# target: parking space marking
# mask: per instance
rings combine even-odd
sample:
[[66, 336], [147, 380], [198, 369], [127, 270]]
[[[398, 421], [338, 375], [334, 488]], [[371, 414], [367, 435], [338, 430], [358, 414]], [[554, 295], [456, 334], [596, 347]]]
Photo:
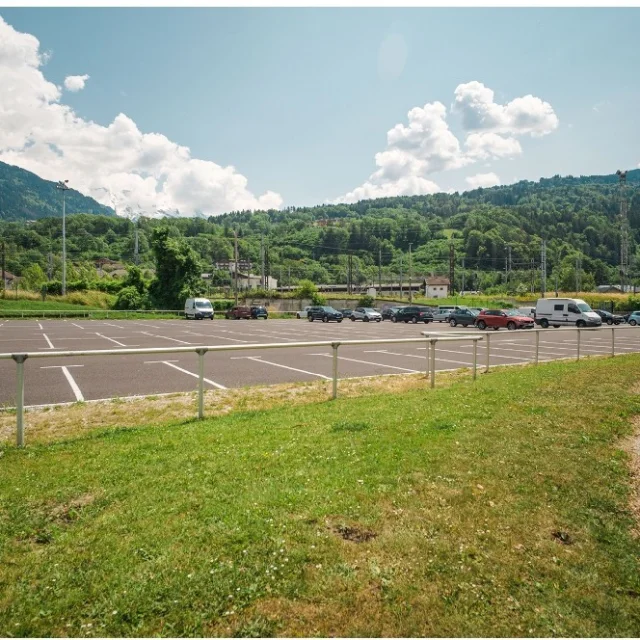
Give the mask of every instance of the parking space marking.
[[43, 330], [42, 324], [39, 322], [37, 323], [40, 330]]
[[[176, 361], [166, 361], [153, 361], [145, 362], [145, 364], [161, 363], [166, 365], [172, 368], [188, 375], [195, 378], [199, 378], [198, 374], [192, 372], [177, 366], [172, 363]], [[204, 382], [214, 387], [223, 390], [227, 388], [207, 378], [203, 378]]]
[[[524, 363], [529, 362], [525, 358], [521, 357], [500, 355], [493, 353], [494, 349], [492, 346], [490, 356], [491, 357], [506, 359], [515, 360], [519, 362]], [[480, 353], [480, 349], [485, 349], [487, 348], [478, 344], [478, 356]], [[472, 345], [461, 345], [467, 348]], [[421, 347], [420, 349], [425, 350], [425, 347]], [[443, 349], [438, 349], [439, 352]], [[511, 351], [510, 349], [505, 351]], [[496, 349], [500, 348], [495, 348]]]
[[43, 336], [47, 342], [49, 346], [47, 347], [50, 349], [55, 349], [55, 348], [50, 340], [47, 335], [43, 333]]
[[121, 329], [123, 329], [126, 328], [119, 325], [116, 325], [111, 323], [105, 322], [103, 322], [104, 325], [109, 326], [115, 327]]
[[205, 334], [197, 333], [189, 331], [184, 331], [183, 333], [200, 337], [208, 337], [222, 339], [231, 341], [236, 342], [245, 343], [249, 343], [250, 341], [232, 338], [210, 334]]
[[[388, 355], [406, 357], [417, 358], [421, 360], [426, 363], [426, 356], [417, 355], [411, 354], [407, 354], [395, 352], [391, 352], [387, 350], [374, 350], [370, 351], [364, 351], [364, 353], [380, 353]], [[459, 364], [468, 367], [472, 366], [472, 363], [470, 363], [454, 360], [445, 359], [441, 358], [437, 358], [437, 362], [445, 362], [455, 364]]]
[[160, 327], [153, 325], [152, 325], [145, 323], [134, 321], [130, 321], [132, 325], [133, 324], [140, 325], [142, 326], [159, 329]]
[[132, 347], [136, 347], [140, 345], [126, 345], [113, 338], [108, 337], [97, 332], [96, 331], [96, 335], [100, 337], [110, 341], [120, 346], [125, 347], [131, 348]]
[[140, 333], [152, 337], [164, 339], [176, 342], [187, 345], [192, 345], [193, 343], [165, 336], [158, 335], [152, 334], [148, 332], [141, 331], [137, 333]]
[[[347, 361], [374, 366], [378, 366], [398, 370], [405, 371], [411, 373], [423, 373], [417, 370], [411, 369], [404, 367], [400, 367], [384, 364], [356, 359], [340, 356], [339, 355], [337, 359]], [[308, 354], [314, 356], [319, 356], [324, 357], [331, 358], [334, 356], [331, 354], [327, 354], [323, 353], [321, 354], [315, 353], [317, 354]]]
[[[325, 375], [296, 368], [266, 360], [264, 360], [258, 356], [243, 357], [245, 359], [289, 370], [309, 375], [314, 376], [327, 380], [331, 380], [332, 378]], [[243, 358], [232, 358], [235, 359], [243, 359]]]
[[61, 369], [71, 388], [78, 402], [83, 402], [84, 400], [83, 394], [68, 369], [72, 367], [82, 367], [85, 365], [67, 365], [65, 366], [44, 366], [39, 368], [44, 369], [57, 368]]
[[70, 323], [74, 326], [80, 329], [84, 330], [85, 329], [81, 326], [75, 323]]

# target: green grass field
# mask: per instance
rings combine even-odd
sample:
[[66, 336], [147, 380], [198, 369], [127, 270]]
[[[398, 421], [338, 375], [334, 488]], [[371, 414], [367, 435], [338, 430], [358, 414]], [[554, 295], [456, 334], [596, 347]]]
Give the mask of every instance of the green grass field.
[[467, 377], [444, 388], [416, 390], [295, 406], [295, 402], [266, 411], [238, 412], [207, 420], [100, 430], [51, 444], [36, 444], [19, 451], [9, 444], [0, 447], [0, 636], [604, 636], [640, 635], [640, 546], [630, 505], [633, 490], [628, 454], [622, 450], [640, 410], [640, 356], [614, 358], [496, 370], [472, 383]]

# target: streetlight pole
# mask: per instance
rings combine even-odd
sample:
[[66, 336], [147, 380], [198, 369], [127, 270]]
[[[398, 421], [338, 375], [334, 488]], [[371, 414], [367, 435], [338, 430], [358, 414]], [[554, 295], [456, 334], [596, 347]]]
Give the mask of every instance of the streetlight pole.
[[59, 181], [56, 185], [56, 189], [61, 190], [63, 199], [62, 220], [62, 292], [62, 296], [66, 295], [66, 201], [65, 197], [66, 191], [71, 188], [67, 185], [68, 180], [63, 181]]

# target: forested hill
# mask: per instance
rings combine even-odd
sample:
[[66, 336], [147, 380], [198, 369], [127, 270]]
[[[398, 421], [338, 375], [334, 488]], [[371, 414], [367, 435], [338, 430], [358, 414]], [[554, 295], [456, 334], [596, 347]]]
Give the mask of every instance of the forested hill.
[[[60, 192], [55, 189], [55, 182], [44, 180], [33, 173], [12, 165], [0, 162], [0, 220], [30, 220], [47, 217], [62, 217], [62, 198]], [[114, 211], [109, 207], [102, 205], [93, 199], [72, 189], [66, 192], [66, 210], [67, 214], [80, 213], [114, 215]]]
[[[234, 252], [234, 233], [238, 233], [239, 259], [251, 262], [254, 273], [260, 273], [261, 241], [265, 249], [265, 270], [287, 286], [306, 278], [318, 283], [345, 283], [350, 259], [353, 267], [353, 283], [377, 282], [380, 272], [383, 280], [397, 282], [402, 272], [406, 281], [410, 262], [415, 279], [432, 273], [449, 274], [450, 247], [455, 247], [456, 289], [524, 288], [539, 287], [541, 242], [547, 240], [547, 275], [565, 290], [572, 290], [576, 282], [576, 265], [581, 265], [578, 276], [584, 291], [598, 284], [619, 283], [620, 232], [619, 227], [620, 193], [616, 174], [604, 176], [559, 177], [452, 194], [386, 198], [355, 203], [251, 212], [236, 212], [208, 218], [140, 219], [139, 224], [140, 265], [153, 267], [152, 241], [155, 230], [168, 225], [173, 237], [183, 236], [199, 258], [203, 273], [212, 271], [213, 264], [231, 259]], [[67, 228], [67, 255], [76, 264], [104, 257], [123, 262], [133, 262], [134, 228], [131, 222], [118, 216], [71, 216]], [[61, 250], [61, 220], [48, 218], [30, 222], [0, 222], [0, 238], [7, 240], [7, 268], [18, 275], [34, 260], [45, 266], [49, 251], [55, 261]], [[627, 173], [626, 196], [630, 226], [630, 282], [640, 283], [640, 169]], [[53, 203], [59, 203], [59, 194], [54, 193]], [[222, 272], [215, 278], [224, 281]], [[505, 277], [507, 262], [510, 274]]]

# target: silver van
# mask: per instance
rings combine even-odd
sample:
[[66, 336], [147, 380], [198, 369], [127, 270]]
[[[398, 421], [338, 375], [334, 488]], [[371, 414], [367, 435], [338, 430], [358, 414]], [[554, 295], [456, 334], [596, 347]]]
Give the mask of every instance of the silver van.
[[437, 309], [433, 314], [433, 320], [439, 322], [449, 322], [449, 316], [453, 313], [467, 308], [466, 306], [450, 305], [440, 305]]
[[190, 298], [186, 300], [184, 313], [186, 319], [203, 319], [208, 318], [213, 320], [214, 314], [213, 306], [209, 300], [205, 298]]

